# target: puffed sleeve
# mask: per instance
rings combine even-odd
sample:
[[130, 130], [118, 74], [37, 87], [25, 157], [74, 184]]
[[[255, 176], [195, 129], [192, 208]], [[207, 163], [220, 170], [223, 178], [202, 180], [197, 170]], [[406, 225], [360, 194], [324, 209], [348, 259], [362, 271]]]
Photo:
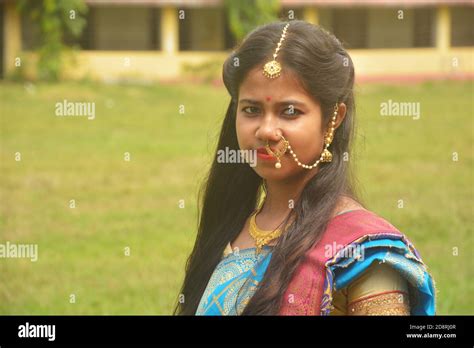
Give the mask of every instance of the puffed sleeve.
[[[436, 290], [434, 282], [419, 254], [411, 243], [404, 235], [381, 234], [367, 235], [355, 241], [340, 251], [338, 255], [326, 263], [327, 270], [326, 275], [328, 285], [325, 289], [321, 314], [343, 315], [435, 315], [435, 298]], [[361, 253], [352, 253], [346, 252], [349, 247], [353, 250], [361, 250]]]
[[347, 296], [347, 315], [410, 315], [409, 293], [407, 280], [401, 276], [399, 272], [394, 269], [390, 266], [383, 263], [374, 262], [355, 280], [348, 286], [345, 292]]

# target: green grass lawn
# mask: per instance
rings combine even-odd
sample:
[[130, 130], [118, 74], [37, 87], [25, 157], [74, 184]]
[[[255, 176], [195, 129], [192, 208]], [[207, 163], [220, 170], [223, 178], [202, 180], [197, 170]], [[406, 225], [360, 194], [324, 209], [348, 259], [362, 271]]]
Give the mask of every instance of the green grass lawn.
[[[206, 173], [228, 100], [225, 89], [208, 86], [156, 86], [104, 85], [88, 83], [40, 84], [26, 89], [23, 85], [2, 82], [0, 86], [1, 135], [0, 148], [1, 190], [0, 243], [38, 243], [39, 257], [37, 263], [24, 259], [0, 259], [0, 314], [170, 314], [182, 280], [185, 260], [193, 244], [196, 228], [196, 197], [199, 184]], [[406, 86], [368, 84], [357, 86], [358, 128], [357, 146], [354, 157], [363, 197], [369, 208], [387, 219], [408, 236], [420, 252], [436, 282], [438, 292], [437, 309], [438, 314], [474, 314], [473, 249], [473, 82], [437, 82]], [[96, 116], [93, 121], [82, 117], [55, 117], [55, 104], [64, 100], [96, 102]], [[379, 116], [380, 102], [391, 101], [421, 102], [421, 118]], [[75, 199], [76, 209], [69, 208], [70, 199]], [[124, 161], [124, 152], [129, 152], [132, 160]], [[21, 152], [21, 161], [15, 161], [15, 152]], [[180, 105], [184, 105], [185, 114], [179, 114]], [[457, 152], [459, 161], [453, 161], [453, 152]], [[75, 294], [75, 303], [70, 303], [70, 294]], [[403, 200], [404, 208], [397, 208], [399, 200]], [[453, 248], [458, 248], [458, 255], [453, 255]], [[184, 208], [179, 207], [180, 200], [184, 200]], [[130, 256], [124, 255], [129, 246]]]

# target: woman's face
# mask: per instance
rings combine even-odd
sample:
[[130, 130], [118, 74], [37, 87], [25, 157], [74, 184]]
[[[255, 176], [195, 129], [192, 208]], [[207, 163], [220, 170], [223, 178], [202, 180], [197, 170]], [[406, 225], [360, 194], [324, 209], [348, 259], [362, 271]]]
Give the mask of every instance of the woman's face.
[[[283, 143], [277, 134], [282, 134], [289, 142], [292, 149], [301, 163], [311, 165], [320, 157], [324, 143], [324, 130], [320, 104], [311, 98], [302, 87], [293, 73], [283, 67], [281, 76], [274, 79], [270, 79], [264, 76], [261, 68], [256, 68], [250, 71], [240, 86], [236, 118], [236, 127], [238, 142], [241, 150], [264, 150], [267, 140], [271, 148], [282, 148]], [[298, 166], [288, 150], [281, 158], [281, 169], [275, 168], [276, 158], [257, 154], [257, 164], [254, 168], [258, 175], [267, 180], [276, 180], [287, 179], [305, 172], [317, 173], [319, 165], [315, 169], [309, 170]]]

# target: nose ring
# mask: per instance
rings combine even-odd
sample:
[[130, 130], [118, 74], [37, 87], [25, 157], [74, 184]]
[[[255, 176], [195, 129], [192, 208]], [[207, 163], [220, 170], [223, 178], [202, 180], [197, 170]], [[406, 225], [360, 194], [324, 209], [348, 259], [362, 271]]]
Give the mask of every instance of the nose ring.
[[266, 144], [266, 150], [268, 154], [273, 156], [276, 157], [277, 161], [275, 165], [276, 170], [281, 168], [281, 162], [280, 157], [281, 157], [285, 154], [289, 147], [289, 142], [282, 136], [284, 135], [280, 135], [281, 139], [282, 141], [283, 139], [283, 148], [281, 149], [276, 149], [274, 152], [270, 147], [267, 139]]

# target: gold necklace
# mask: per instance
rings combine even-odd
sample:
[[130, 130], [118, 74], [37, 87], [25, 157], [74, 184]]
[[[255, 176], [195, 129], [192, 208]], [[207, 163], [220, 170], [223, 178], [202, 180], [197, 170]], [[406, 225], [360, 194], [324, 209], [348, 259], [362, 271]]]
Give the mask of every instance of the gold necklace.
[[272, 231], [266, 231], [262, 230], [257, 226], [256, 221], [256, 216], [260, 210], [256, 210], [251, 216], [249, 226], [250, 224], [249, 232], [255, 242], [256, 246], [256, 254], [260, 253], [263, 246], [267, 244], [271, 241], [279, 237], [283, 233], [282, 229], [278, 228]]

